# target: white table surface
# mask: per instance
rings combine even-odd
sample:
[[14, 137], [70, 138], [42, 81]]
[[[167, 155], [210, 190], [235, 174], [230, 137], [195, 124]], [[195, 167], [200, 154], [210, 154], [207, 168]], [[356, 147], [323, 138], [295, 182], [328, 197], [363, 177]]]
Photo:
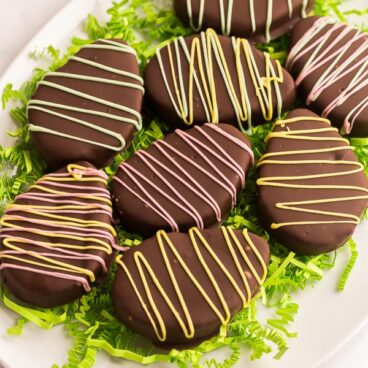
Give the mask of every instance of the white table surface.
[[[13, 59], [22, 48], [53, 15], [66, 4], [71, 0], [0, 0], [0, 75], [2, 74]], [[354, 337], [349, 343], [330, 359], [318, 368], [361, 368], [368, 367], [367, 357], [368, 341], [368, 325]], [[318, 341], [318, 331], [316, 331], [316, 338]], [[361, 290], [364, 294], [368, 291]], [[351, 303], [356, 302], [352, 299]], [[341, 318], [345, 318], [342, 314]]]

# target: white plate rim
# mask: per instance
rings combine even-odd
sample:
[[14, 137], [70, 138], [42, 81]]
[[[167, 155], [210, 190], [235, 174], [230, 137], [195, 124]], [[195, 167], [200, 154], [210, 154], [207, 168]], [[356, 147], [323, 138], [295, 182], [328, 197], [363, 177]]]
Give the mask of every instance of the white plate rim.
[[[22, 49], [17, 55], [16, 57], [5, 70], [0, 77], [0, 93], [7, 83], [12, 83], [12, 80], [7, 80], [7, 75], [15, 74], [13, 72], [22, 61], [27, 58], [30, 52], [34, 51], [36, 45], [40, 47], [48, 46], [48, 44], [42, 45], [42, 35], [48, 32], [48, 30], [55, 28], [55, 24], [60, 23], [60, 19], [65, 19], [67, 15], [75, 15], [72, 24], [77, 24], [77, 19], [81, 18], [80, 8], [86, 9], [86, 15], [97, 6], [95, 5], [102, 2], [105, 0], [69, 0], [69, 3], [62, 7], [31, 39]], [[309, 368], [317, 368], [328, 361], [348, 344], [350, 340], [358, 334], [364, 327], [368, 325], [368, 311], [367, 314], [357, 326], [332, 350], [324, 356]], [[11, 366], [0, 357], [0, 368], [2, 364], [6, 368], [11, 368]], [[18, 87], [17, 82], [14, 87]]]

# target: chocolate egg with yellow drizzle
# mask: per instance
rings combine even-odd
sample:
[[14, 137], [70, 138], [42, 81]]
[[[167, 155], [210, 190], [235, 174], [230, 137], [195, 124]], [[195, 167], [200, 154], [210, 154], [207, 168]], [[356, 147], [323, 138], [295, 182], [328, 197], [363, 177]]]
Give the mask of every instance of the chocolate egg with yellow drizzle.
[[268, 121], [281, 115], [282, 111], [289, 110], [295, 99], [295, 89], [293, 80], [286, 70], [282, 68], [279, 62], [271, 59], [269, 54], [259, 51], [245, 39], [240, 38], [219, 36], [212, 28], [198, 35], [186, 37], [181, 37], [157, 51], [156, 56], [151, 59], [145, 70], [144, 77], [147, 101], [149, 105], [159, 116], [170, 124], [182, 127], [186, 127], [207, 122], [218, 123], [230, 123], [237, 126], [243, 131], [250, 132], [253, 125]]
[[187, 233], [167, 233], [161, 230], [153, 237], [145, 241], [140, 245], [117, 257], [118, 269], [113, 287], [113, 299], [117, 315], [122, 322], [142, 335], [148, 337], [156, 344], [168, 347], [176, 346], [181, 347], [198, 343], [219, 333], [221, 326], [225, 327], [236, 313], [246, 306], [265, 280], [270, 253], [268, 244], [265, 240], [244, 230], [233, 230], [222, 226], [220, 229], [212, 229], [200, 230], [194, 227]]
[[107, 186], [107, 175], [85, 162], [70, 165], [54, 173], [47, 174], [36, 182], [26, 193], [17, 196], [13, 204], [8, 205], [0, 222], [0, 275], [9, 291], [21, 301], [40, 307], [51, 307], [64, 305], [90, 291], [91, 287], [100, 281], [107, 272], [112, 260], [116, 234], [112, 224], [112, 212], [110, 196]]
[[320, 254], [334, 250], [343, 245], [352, 235], [368, 202], [368, 183], [363, 166], [358, 160], [348, 141], [340, 136], [337, 129], [331, 126], [331, 122], [303, 108], [290, 112], [286, 120], [279, 120], [267, 138], [267, 150], [258, 163], [258, 180], [260, 216], [264, 224], [278, 241], [299, 254], [306, 255]]

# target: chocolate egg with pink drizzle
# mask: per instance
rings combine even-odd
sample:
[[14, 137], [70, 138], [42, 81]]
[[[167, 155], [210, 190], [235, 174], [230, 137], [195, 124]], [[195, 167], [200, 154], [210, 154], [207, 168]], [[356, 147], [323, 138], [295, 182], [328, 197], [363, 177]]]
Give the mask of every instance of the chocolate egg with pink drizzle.
[[220, 224], [228, 215], [232, 207], [236, 205], [239, 191], [245, 187], [247, 173], [253, 162], [253, 155], [250, 143], [240, 131], [233, 126], [225, 124], [208, 124], [197, 126], [187, 131], [177, 130], [163, 139], [156, 142], [146, 150], [139, 150], [128, 160], [121, 164], [113, 180], [112, 189], [112, 196], [114, 205], [124, 225], [129, 231], [141, 234], [148, 237], [154, 234], [160, 229], [168, 231], [186, 231], [195, 225], [201, 229]]
[[299, 94], [310, 108], [317, 113], [330, 120], [338, 128], [342, 128], [344, 134], [354, 137], [368, 137], [368, 34], [350, 26], [327, 17], [312, 17], [299, 22], [292, 32], [291, 37], [291, 48], [286, 66], [294, 77]]
[[40, 179], [25, 193], [17, 196], [13, 204], [8, 205], [1, 220], [0, 239], [0, 275], [9, 291], [18, 299], [37, 307], [54, 307], [69, 303], [91, 290], [92, 286], [100, 282], [107, 272], [111, 262], [115, 245], [115, 231], [111, 225], [112, 215], [110, 196], [107, 186], [107, 175], [85, 162], [71, 164], [55, 173], [47, 174]]

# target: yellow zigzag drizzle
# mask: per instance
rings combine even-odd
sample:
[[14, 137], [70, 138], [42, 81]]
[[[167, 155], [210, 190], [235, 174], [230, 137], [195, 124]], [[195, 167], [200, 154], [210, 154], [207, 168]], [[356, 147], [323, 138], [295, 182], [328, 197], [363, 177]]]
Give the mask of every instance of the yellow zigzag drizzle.
[[[209, 29], [193, 39], [189, 50], [182, 36], [173, 42], [177, 66], [175, 67], [171, 43], [166, 46], [170, 66], [169, 70], [174, 86], [174, 92], [170, 87], [161, 54], [163, 49], [157, 51], [157, 57], [163, 79], [171, 101], [177, 113], [186, 125], [192, 125], [194, 119], [193, 115], [194, 99], [193, 92], [195, 83], [203, 106], [205, 110], [208, 122], [219, 123], [218, 103], [216, 93], [214, 64], [212, 59], [216, 61], [234, 109], [240, 129], [244, 132], [243, 122], [248, 122], [248, 132], [251, 131], [252, 123], [251, 108], [248, 87], [245, 82], [242, 57], [245, 57], [247, 67], [253, 83], [254, 92], [258, 99], [262, 112], [263, 118], [267, 121], [271, 120], [274, 114], [272, 95], [273, 86], [275, 91], [277, 103], [277, 115], [280, 116], [282, 108], [282, 99], [279, 84], [283, 82], [283, 75], [281, 65], [276, 59], [277, 75], [269, 54], [263, 53], [265, 59], [264, 64], [265, 76], [261, 77], [251, 46], [246, 39], [231, 37], [233, 47], [240, 95], [239, 99], [219, 37], [213, 29]], [[180, 57], [179, 44], [185, 55], [185, 59], [189, 66], [189, 79], [188, 92], [185, 91], [184, 82]], [[199, 76], [195, 66], [198, 65]]]
[[[212, 284], [221, 303], [223, 311], [219, 309], [201, 284], [200, 280], [196, 279], [191, 270], [190, 265], [186, 264], [178, 251], [166, 232], [162, 230], [158, 231], [156, 235], [158, 244], [167, 270], [179, 301], [184, 316], [182, 316], [165, 291], [165, 287], [161, 283], [156, 275], [154, 270], [142, 252], [136, 250], [134, 254], [134, 259], [140, 275], [141, 280], [144, 286], [144, 291], [147, 297], [154, 316], [150, 312], [128, 268], [124, 263], [122, 255], [119, 255], [116, 260], [126, 274], [153, 328], [158, 339], [162, 342], [166, 341], [167, 333], [164, 320], [153, 298], [151, 289], [149, 287], [144, 269], [149, 275], [155, 286], [160, 293], [175, 317], [184, 335], [188, 339], [193, 338], [195, 334], [195, 328], [191, 316], [179, 285], [178, 284], [167, 254], [167, 249], [172, 252], [180, 265], [187, 275], [189, 280], [193, 283], [223, 325], [229, 323], [231, 315], [228, 305], [222, 293], [221, 288], [204, 259], [200, 249], [202, 247], [208, 252], [230, 282], [241, 299], [243, 303], [243, 307], [246, 307], [250, 300], [252, 295], [248, 281], [239, 261], [238, 257], [234, 249], [234, 243], [258, 284], [262, 285], [266, 277], [267, 271], [267, 266], [260, 253], [250, 238], [246, 229], [243, 230], [244, 239], [251, 248], [262, 267], [263, 274], [259, 275], [249, 259], [242, 245], [231, 228], [221, 227], [222, 232], [231, 255], [237, 270], [242, 278], [243, 285], [238, 284], [202, 234], [198, 228], [194, 227], [189, 230], [189, 234], [192, 245], [196, 255]], [[242, 286], [246, 289], [246, 294], [241, 290]], [[200, 244], [198, 244], [196, 237], [200, 240]]]
[[340, 190], [353, 190], [361, 192], [365, 194], [352, 196], [320, 199], [292, 202], [277, 203], [276, 208], [287, 210], [341, 218], [343, 220], [327, 221], [300, 221], [280, 223], [273, 223], [270, 228], [275, 229], [287, 226], [307, 225], [316, 224], [334, 224], [338, 223], [353, 224], [359, 224], [360, 218], [351, 214], [342, 212], [335, 212], [306, 208], [305, 206], [317, 204], [339, 202], [368, 199], [368, 189], [363, 187], [333, 184], [329, 185], [305, 184], [294, 184], [289, 182], [304, 180], [308, 181], [314, 179], [353, 175], [360, 172], [364, 172], [364, 168], [362, 164], [355, 161], [312, 159], [282, 160], [278, 158], [289, 155], [312, 155], [339, 151], [354, 150], [349, 144], [349, 141], [341, 137], [328, 137], [316, 136], [313, 134], [329, 132], [339, 132], [336, 128], [331, 127], [329, 120], [316, 117], [299, 117], [286, 120], [277, 121], [276, 125], [286, 126], [290, 124], [306, 121], [314, 121], [326, 123], [326, 128], [298, 130], [293, 131], [289, 129], [281, 132], [273, 132], [268, 135], [266, 142], [275, 138], [279, 138], [305, 141], [324, 142], [328, 141], [345, 143], [347, 145], [326, 148], [265, 153], [258, 162], [258, 167], [265, 165], [300, 165], [315, 164], [345, 166], [347, 169], [331, 173], [310, 175], [292, 176], [280, 176], [260, 178], [257, 181], [257, 185], [262, 186], [317, 190], [323, 189]]

